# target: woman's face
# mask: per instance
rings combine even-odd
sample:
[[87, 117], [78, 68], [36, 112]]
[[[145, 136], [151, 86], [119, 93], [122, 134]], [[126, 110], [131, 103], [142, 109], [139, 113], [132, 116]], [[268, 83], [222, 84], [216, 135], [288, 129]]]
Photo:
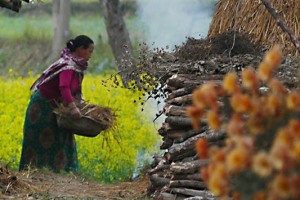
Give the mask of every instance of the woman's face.
[[86, 60], [87, 61], [90, 59], [94, 49], [94, 44], [91, 43], [87, 49], [86, 47], [86, 49], [82, 46], [78, 48], [78, 53], [77, 55], [82, 58]]

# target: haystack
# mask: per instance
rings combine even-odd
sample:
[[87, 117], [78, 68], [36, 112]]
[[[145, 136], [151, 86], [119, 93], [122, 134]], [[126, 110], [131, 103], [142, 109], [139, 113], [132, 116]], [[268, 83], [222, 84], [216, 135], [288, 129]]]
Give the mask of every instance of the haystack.
[[[249, 34], [253, 43], [257, 43], [265, 45], [269, 48], [275, 44], [279, 44], [283, 46], [283, 50], [285, 54], [290, 54], [296, 56], [300, 56], [298, 51], [290, 40], [288, 34], [282, 31], [280, 27], [276, 24], [276, 20], [271, 15], [260, 0], [219, 0], [217, 4], [214, 16], [208, 32], [208, 37], [214, 37], [218, 34], [231, 30], [244, 33]], [[278, 10], [282, 19], [299, 40], [300, 33], [300, 0], [269, 0], [274, 9]]]

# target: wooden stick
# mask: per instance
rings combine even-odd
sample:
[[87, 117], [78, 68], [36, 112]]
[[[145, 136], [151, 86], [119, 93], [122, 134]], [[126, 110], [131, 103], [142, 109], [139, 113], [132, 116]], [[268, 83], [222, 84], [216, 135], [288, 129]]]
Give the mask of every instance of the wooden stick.
[[270, 2], [267, 0], [262, 0], [262, 2], [268, 11], [276, 21], [276, 22], [281, 29], [288, 34], [291, 41], [298, 50], [300, 51], [300, 42], [296, 37], [292, 30], [290, 30], [288, 26], [286, 24], [281, 18], [278, 11], [274, 9]]
[[182, 106], [170, 105], [169, 106], [164, 108], [164, 114], [167, 116], [185, 116], [186, 118], [187, 114], [186, 107]]
[[174, 174], [171, 176], [171, 180], [193, 180], [202, 181], [203, 179], [200, 173], [198, 172], [191, 174]]
[[169, 187], [172, 188], [184, 188], [197, 189], [204, 190], [202, 189], [207, 189], [207, 188], [206, 184], [202, 181], [188, 180], [171, 180], [170, 183]]
[[190, 174], [194, 173], [199, 172], [200, 168], [208, 165], [209, 164], [209, 160], [205, 160], [201, 159], [202, 160], [197, 160], [189, 162], [182, 162], [172, 163], [170, 166], [170, 171], [174, 173], [172, 174]]
[[213, 199], [216, 200], [216, 198], [210, 191], [204, 190], [197, 190], [185, 188], [170, 188], [169, 191], [170, 192], [174, 194], [174, 193], [178, 194], [182, 194], [190, 196], [198, 196], [205, 197], [202, 199], [206, 199], [211, 200]]
[[186, 95], [174, 98], [174, 99], [167, 100], [166, 103], [168, 104], [172, 104], [179, 105], [184, 103], [187, 104], [192, 104], [192, 94], [187, 94], [189, 95]]
[[157, 187], [162, 187], [169, 184], [170, 180], [169, 178], [160, 177], [156, 174], [154, 174], [150, 176], [150, 180], [154, 186], [155, 185]]

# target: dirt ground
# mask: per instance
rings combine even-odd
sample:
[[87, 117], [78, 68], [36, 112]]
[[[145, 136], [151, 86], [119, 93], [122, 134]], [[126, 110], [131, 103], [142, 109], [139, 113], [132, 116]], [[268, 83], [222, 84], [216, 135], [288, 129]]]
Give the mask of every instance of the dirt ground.
[[151, 183], [147, 175], [135, 181], [129, 182], [122, 182], [114, 184], [102, 184], [96, 181], [86, 180], [83, 178], [71, 173], [67, 174], [58, 174], [43, 170], [38, 170], [31, 172], [27, 171], [22, 173], [14, 173], [0, 168], [0, 189], [2, 190], [0, 193], [0, 199], [77, 199], [88, 199], [111, 200], [126, 199], [130, 200], [151, 199], [147, 194], [147, 189]]

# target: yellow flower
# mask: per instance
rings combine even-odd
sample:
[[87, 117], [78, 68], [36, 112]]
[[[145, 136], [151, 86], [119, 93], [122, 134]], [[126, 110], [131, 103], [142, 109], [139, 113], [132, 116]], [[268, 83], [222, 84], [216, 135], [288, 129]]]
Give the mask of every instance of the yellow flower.
[[259, 152], [253, 157], [252, 167], [254, 172], [256, 172], [259, 176], [264, 177], [265, 177], [269, 176], [272, 172], [272, 165], [270, 161], [269, 156], [266, 152], [261, 152], [263, 151]]

